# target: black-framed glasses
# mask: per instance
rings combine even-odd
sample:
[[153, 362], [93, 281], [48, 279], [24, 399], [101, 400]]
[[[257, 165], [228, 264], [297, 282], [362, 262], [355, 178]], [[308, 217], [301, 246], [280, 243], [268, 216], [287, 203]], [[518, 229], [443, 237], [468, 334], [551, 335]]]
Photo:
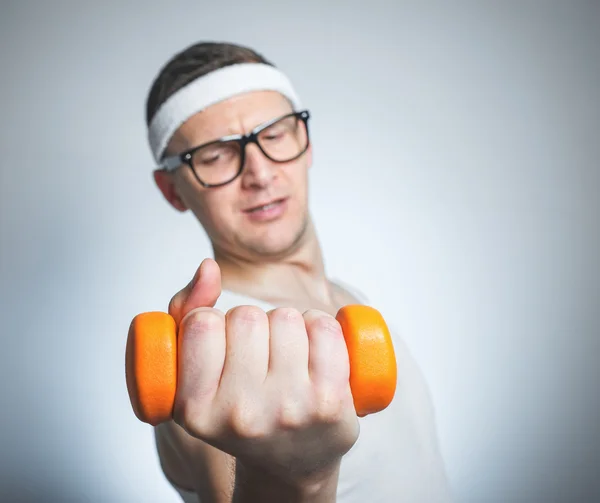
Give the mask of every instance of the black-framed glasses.
[[230, 183], [242, 173], [244, 167], [246, 147], [249, 143], [255, 143], [264, 155], [273, 162], [282, 163], [289, 162], [298, 158], [306, 152], [309, 146], [308, 120], [311, 114], [306, 110], [287, 114], [260, 125], [246, 135], [230, 135], [193, 148], [174, 156], [167, 157], [162, 162], [160, 167], [168, 171], [172, 171], [184, 164], [188, 165], [201, 185], [208, 188], [221, 186]]

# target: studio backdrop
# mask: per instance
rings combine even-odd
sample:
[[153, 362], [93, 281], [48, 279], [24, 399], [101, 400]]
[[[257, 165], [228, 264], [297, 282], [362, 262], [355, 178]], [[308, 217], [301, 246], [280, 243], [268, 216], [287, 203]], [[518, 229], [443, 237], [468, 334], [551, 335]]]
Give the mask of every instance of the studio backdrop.
[[599, 465], [600, 243], [600, 7], [595, 1], [425, 2], [409, 1], [199, 2], [2, 1], [0, 5], [0, 271], [2, 338], [0, 354], [0, 501], [15, 502], [176, 503], [178, 498], [161, 473], [150, 427], [135, 419], [125, 387], [124, 354], [127, 329], [133, 316], [142, 311], [165, 310], [172, 295], [189, 281], [200, 262], [212, 253], [206, 235], [190, 213], [179, 214], [165, 202], [154, 182], [144, 120], [145, 96], [158, 69], [176, 52], [199, 40], [232, 41], [254, 48], [289, 74], [311, 115], [314, 164], [310, 173], [310, 206], [324, 250], [328, 273], [360, 288], [399, 331], [426, 375], [435, 404], [440, 443], [457, 500], [463, 503], [567, 503], [600, 501]]

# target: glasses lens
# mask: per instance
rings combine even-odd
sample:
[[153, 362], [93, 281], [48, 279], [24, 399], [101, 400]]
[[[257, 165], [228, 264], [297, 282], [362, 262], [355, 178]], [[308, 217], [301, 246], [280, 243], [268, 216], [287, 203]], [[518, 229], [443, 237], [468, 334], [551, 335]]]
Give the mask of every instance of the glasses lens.
[[276, 122], [259, 133], [258, 138], [261, 147], [270, 158], [276, 161], [283, 162], [290, 160], [298, 156], [306, 149], [308, 142], [307, 130], [303, 121], [295, 116], [290, 116], [282, 119]]
[[228, 182], [234, 178], [238, 174], [241, 163], [241, 156], [240, 147], [238, 143], [234, 141], [226, 141], [222, 142], [218, 142], [205, 146], [193, 153], [192, 162], [195, 171], [200, 180], [205, 183], [211, 185], [216, 185]]

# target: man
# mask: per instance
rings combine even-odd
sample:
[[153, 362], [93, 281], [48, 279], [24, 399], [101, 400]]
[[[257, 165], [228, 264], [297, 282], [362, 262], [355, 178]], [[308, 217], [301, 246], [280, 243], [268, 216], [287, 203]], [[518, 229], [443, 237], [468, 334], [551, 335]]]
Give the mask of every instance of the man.
[[147, 119], [151, 149], [159, 168], [154, 172], [155, 182], [168, 202], [179, 211], [192, 211], [210, 238], [215, 258], [203, 260], [192, 281], [172, 298], [168, 310], [179, 326], [179, 378], [173, 420], [155, 427], [157, 448], [164, 475], [187, 502], [223, 502], [447, 502], [451, 500], [437, 442], [434, 415], [427, 386], [402, 341], [393, 333], [398, 369], [398, 385], [393, 403], [380, 413], [357, 419], [348, 383], [349, 367], [347, 351], [335, 314], [342, 305], [367, 302], [358, 291], [327, 276], [320, 247], [308, 206], [308, 174], [312, 159], [308, 115], [287, 77], [254, 50], [226, 43], [198, 43], [175, 55], [156, 77], [147, 99]]

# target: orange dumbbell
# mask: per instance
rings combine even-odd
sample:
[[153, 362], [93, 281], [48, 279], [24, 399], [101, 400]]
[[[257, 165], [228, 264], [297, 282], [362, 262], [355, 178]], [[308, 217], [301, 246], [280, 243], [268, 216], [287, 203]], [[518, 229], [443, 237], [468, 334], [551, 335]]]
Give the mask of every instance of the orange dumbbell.
[[[126, 349], [126, 378], [129, 395], [134, 412], [141, 421], [154, 425], [171, 420], [177, 385], [177, 329], [175, 321], [170, 315], [160, 312], [149, 312], [136, 315], [130, 326]], [[348, 305], [339, 310], [336, 317], [342, 328], [348, 351], [350, 367], [349, 382], [357, 415], [361, 417], [383, 410], [390, 404], [395, 394], [397, 373], [395, 354], [390, 332], [381, 314], [373, 308], [362, 305]]]

